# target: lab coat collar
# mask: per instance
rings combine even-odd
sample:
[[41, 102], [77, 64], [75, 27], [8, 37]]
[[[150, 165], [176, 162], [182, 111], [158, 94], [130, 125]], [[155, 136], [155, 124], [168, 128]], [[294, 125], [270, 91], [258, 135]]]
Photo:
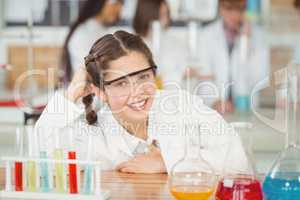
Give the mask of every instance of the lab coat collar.
[[114, 117], [111, 111], [107, 105], [105, 105], [98, 113], [98, 119], [99, 125], [103, 131], [106, 139], [107, 144], [109, 144], [108, 148], [110, 151], [113, 161], [117, 157], [120, 152], [120, 151], [124, 153], [129, 157], [133, 156], [131, 151], [130, 150], [123, 137], [123, 135], [128, 132], [117, 122], [117, 121]]
[[[133, 157], [133, 153], [130, 150], [124, 138], [124, 134], [129, 134], [126, 129], [124, 129], [114, 117], [108, 105], [105, 105], [98, 113], [98, 121], [99, 125], [103, 131], [106, 141], [110, 146], [108, 146], [109, 149], [112, 154], [112, 160], [116, 160], [120, 153], [125, 154], [128, 158]], [[152, 128], [154, 111], [155, 110], [157, 98], [160, 92], [158, 90], [155, 95], [153, 104], [149, 112], [148, 131], [148, 136], [149, 140], [151, 140], [155, 137], [153, 133], [153, 126]]]

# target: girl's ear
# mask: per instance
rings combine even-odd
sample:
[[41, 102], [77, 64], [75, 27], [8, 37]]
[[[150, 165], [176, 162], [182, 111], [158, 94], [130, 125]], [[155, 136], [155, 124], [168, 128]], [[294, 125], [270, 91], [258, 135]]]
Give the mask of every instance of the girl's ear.
[[93, 84], [91, 84], [92, 93], [94, 93], [97, 97], [101, 99], [101, 101], [106, 102], [107, 102], [107, 97], [103, 90], [102, 90], [98, 87], [97, 87]]

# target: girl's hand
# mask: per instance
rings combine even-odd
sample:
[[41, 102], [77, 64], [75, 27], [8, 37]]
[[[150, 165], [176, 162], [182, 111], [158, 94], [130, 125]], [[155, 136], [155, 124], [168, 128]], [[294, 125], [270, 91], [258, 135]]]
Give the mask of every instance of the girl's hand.
[[85, 68], [79, 68], [74, 75], [72, 80], [68, 87], [67, 91], [66, 91], [65, 95], [70, 101], [75, 102], [79, 99], [79, 98], [84, 97], [92, 93], [92, 84], [88, 82], [89, 78], [89, 76]]
[[144, 155], [139, 155], [132, 159], [128, 161], [122, 163], [117, 166], [116, 169], [117, 170], [124, 173], [144, 173], [148, 174], [159, 173], [166, 173], [167, 171], [162, 157], [159, 149], [153, 146], [152, 148], [151, 146], [150, 152]]

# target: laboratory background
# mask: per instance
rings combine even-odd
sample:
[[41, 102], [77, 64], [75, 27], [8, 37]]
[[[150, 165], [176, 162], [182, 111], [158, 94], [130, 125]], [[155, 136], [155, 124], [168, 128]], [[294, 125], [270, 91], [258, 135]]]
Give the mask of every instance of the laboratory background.
[[[124, 30], [139, 35], [152, 51], [157, 67], [156, 85], [160, 90], [184, 90], [200, 97], [205, 105], [215, 110], [230, 124], [235, 127], [243, 142], [243, 147], [252, 165], [252, 170], [264, 186], [264, 192], [269, 193], [268, 182], [278, 173], [294, 173], [288, 177], [299, 177], [289, 182], [296, 190], [284, 200], [296, 200], [300, 198], [300, 133], [299, 129], [300, 119], [300, 1], [296, 0], [160, 0], [107, 0], [104, 9], [99, 0], [0, 0], [0, 191], [14, 191], [14, 187], [7, 187], [8, 181], [17, 182], [16, 174], [17, 165], [13, 166], [18, 160], [6, 161], [9, 157], [28, 155], [33, 151], [27, 136], [39, 118], [45, 107], [55, 92], [67, 87], [76, 71], [86, 63], [84, 59], [95, 41], [106, 34], [113, 33], [118, 30]], [[95, 170], [96, 180], [91, 183], [106, 190], [100, 192], [96, 189], [95, 194], [101, 194], [103, 199], [210, 199], [203, 196], [181, 196], [168, 188], [170, 179], [166, 176], [152, 175], [121, 175], [114, 172], [106, 173]], [[0, 199], [21, 198], [13, 192], [0, 192]], [[257, 199], [238, 196], [234, 198], [224, 198], [219, 196], [215, 199]], [[53, 168], [68, 171], [67, 167], [62, 167], [59, 162]], [[233, 184], [232, 179], [223, 183], [225, 188]], [[65, 198], [53, 193], [52, 200]], [[100, 102], [92, 106], [99, 109], [103, 106]], [[73, 163], [73, 167], [82, 165], [84, 169], [85, 163]], [[32, 199], [32, 194], [24, 193], [26, 199]], [[37, 169], [42, 177], [44, 172], [42, 167]], [[274, 196], [266, 198], [270, 200], [281, 199]], [[97, 162], [91, 163], [87, 162], [89, 166], [97, 166]], [[56, 173], [56, 188], [60, 184]], [[40, 199], [48, 198], [39, 192]], [[10, 168], [7, 163], [11, 163], [11, 172], [6, 168]], [[7, 173], [12, 173], [12, 178], [8, 178]], [[72, 187], [70, 178], [67, 186]], [[101, 183], [96, 179], [102, 176]], [[287, 159], [284, 166], [279, 165]], [[39, 181], [42, 186], [43, 177]], [[264, 176], [271, 173], [270, 177]]]

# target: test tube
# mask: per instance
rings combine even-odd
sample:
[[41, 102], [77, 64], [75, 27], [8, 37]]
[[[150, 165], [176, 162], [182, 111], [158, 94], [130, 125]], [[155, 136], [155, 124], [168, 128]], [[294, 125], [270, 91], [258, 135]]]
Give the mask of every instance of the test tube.
[[[63, 164], [61, 163], [56, 163], [55, 166], [55, 181], [56, 191], [59, 192], [64, 192], [64, 175], [63, 177], [64, 171]], [[63, 151], [60, 147], [59, 138], [59, 131], [55, 132], [55, 146], [54, 155], [54, 159], [58, 160], [62, 160], [63, 158]]]
[[[40, 168], [41, 184], [41, 190], [44, 192], [48, 192], [50, 191], [49, 176], [49, 170], [47, 162], [41, 162], [40, 164]], [[40, 157], [41, 159], [45, 159], [49, 158], [47, 156], [47, 152], [45, 151], [40, 151]]]
[[[92, 190], [93, 172], [93, 167], [91, 165], [87, 164], [84, 169], [84, 174], [83, 189], [83, 193], [86, 194], [91, 194]], [[92, 137], [90, 134], [88, 137], [88, 143], [87, 160], [89, 161], [91, 160], [92, 142]]]
[[[76, 193], [74, 194], [78, 193], [77, 175], [77, 168], [76, 164], [69, 164], [69, 192], [73, 194]], [[70, 149], [68, 153], [68, 159], [72, 159], [76, 160], [76, 153], [74, 149], [74, 145], [73, 134], [70, 130], [69, 135], [69, 141]]]
[[[37, 178], [36, 169], [36, 165], [35, 161], [31, 160], [30, 159], [27, 163], [26, 171], [27, 179], [27, 183], [28, 191], [33, 192], [35, 192], [37, 188], [37, 181], [36, 183]], [[28, 156], [31, 158], [33, 158], [34, 146], [34, 140], [35, 142], [34, 134], [33, 125], [28, 125], [27, 124], [26, 129], [28, 136]]]
[[22, 162], [17, 162], [19, 161], [15, 162], [15, 191], [23, 191], [23, 166]]
[[98, 164], [95, 168], [95, 172], [96, 176], [95, 174], [96, 180], [95, 189], [95, 193], [96, 195], [100, 195], [101, 193], [101, 169], [99, 165]]
[[[46, 162], [40, 162], [40, 175], [41, 187], [40, 187], [42, 192], [49, 192], [50, 190], [49, 170], [48, 163]], [[42, 136], [41, 135], [37, 135], [39, 136], [39, 149], [38, 151], [40, 155], [39, 155], [41, 159], [46, 159], [48, 158], [46, 149], [44, 141]]]
[[12, 184], [11, 177], [11, 169], [10, 162], [8, 161], [6, 161], [6, 168], [5, 166], [6, 173], [5, 171], [6, 177], [5, 190], [7, 191], [11, 191], [11, 184], [12, 186], [11, 182]]
[[[23, 191], [23, 163], [19, 161], [16, 161], [15, 164], [15, 168], [14, 172], [15, 178], [15, 191]], [[16, 150], [19, 156], [23, 156], [23, 131], [22, 133], [21, 128], [18, 127], [16, 130]]]

